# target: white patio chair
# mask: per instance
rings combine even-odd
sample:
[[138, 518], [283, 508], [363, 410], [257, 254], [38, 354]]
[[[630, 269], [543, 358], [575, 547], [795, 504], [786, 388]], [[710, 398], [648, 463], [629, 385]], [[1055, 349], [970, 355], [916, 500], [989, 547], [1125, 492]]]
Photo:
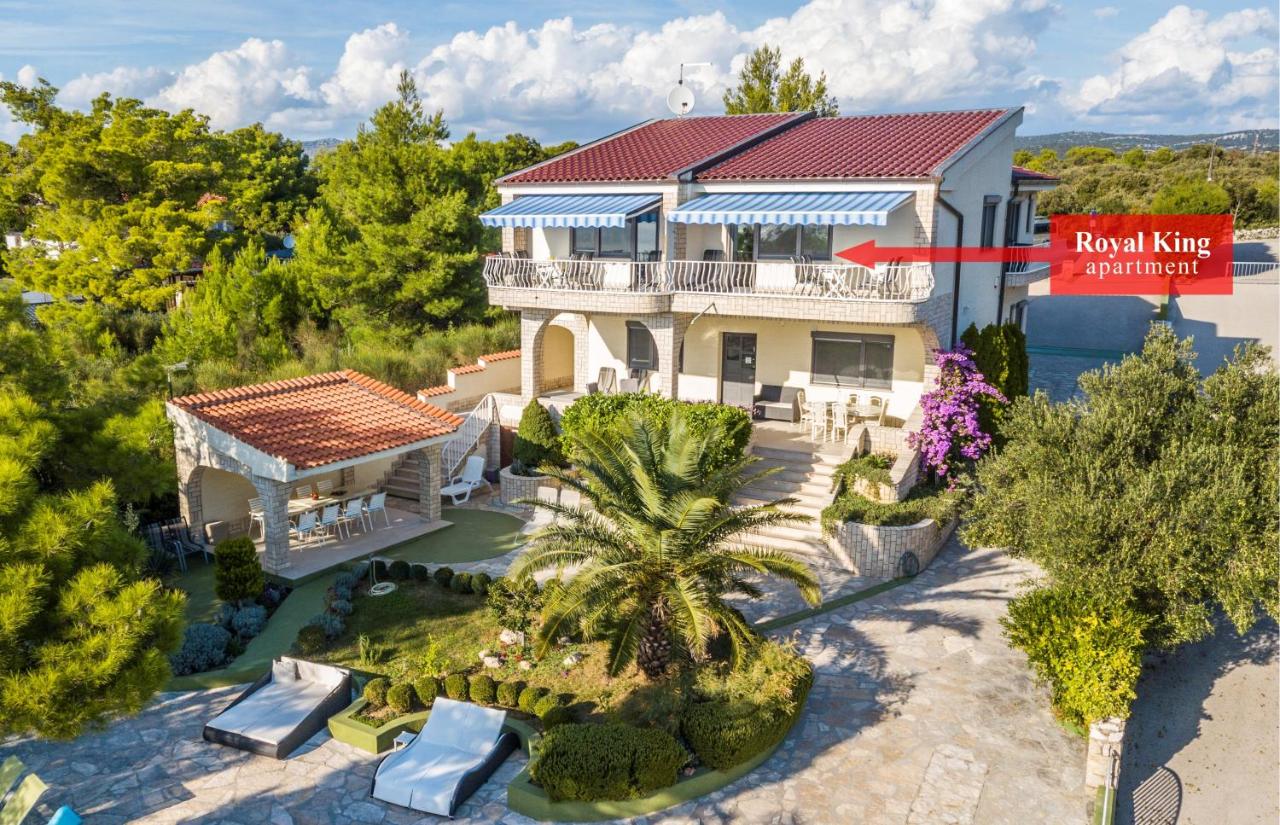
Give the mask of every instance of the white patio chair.
[[252, 536], [254, 524], [260, 527], [260, 535], [265, 536], [265, 505], [262, 498], [252, 498], [248, 500], [250, 522], [249, 535]]
[[303, 486], [294, 487], [294, 499], [300, 499], [311, 498], [312, 494], [312, 488], [310, 484]]
[[370, 496], [368, 501], [363, 507], [363, 513], [367, 520], [371, 530], [373, 525], [373, 517], [375, 513], [380, 513], [384, 516], [384, 520], [387, 527], [391, 527], [385, 503], [386, 492], [379, 492]]
[[831, 409], [832, 413], [830, 432], [830, 437], [832, 441], [838, 441], [841, 435], [847, 443], [849, 439], [849, 419], [847, 405], [838, 403], [833, 405]]
[[488, 481], [483, 477], [485, 461], [482, 456], [474, 455], [467, 458], [462, 473], [452, 478], [449, 484], [440, 490], [441, 496], [449, 496], [455, 506], [467, 502], [472, 492], [482, 485], [488, 488], [492, 493], [492, 488]]
[[364, 503], [362, 498], [355, 498], [345, 502], [345, 507], [338, 519], [339, 527], [344, 528], [349, 539], [351, 535], [351, 525], [358, 522], [363, 530], [366, 530], [365, 519], [363, 508]]
[[811, 440], [826, 440], [828, 420], [828, 406], [826, 402], [816, 401], [808, 402]]
[[797, 391], [796, 401], [800, 410], [800, 418], [798, 425], [802, 432], [806, 426], [811, 426], [812, 420], [812, 413], [810, 409], [807, 405], [806, 395], [804, 389], [802, 388]]
[[331, 496], [334, 484], [331, 480], [323, 480], [316, 482], [316, 489], [319, 497], [324, 498]]
[[871, 396], [869, 402], [870, 406], [875, 412], [874, 417], [878, 425], [883, 425], [887, 410], [887, 406], [883, 398], [876, 396]]
[[309, 510], [299, 515], [297, 523], [289, 525], [289, 534], [291, 538], [296, 537], [299, 541], [304, 542], [311, 540], [315, 536], [318, 526], [317, 513], [313, 510]]
[[339, 538], [341, 537], [339, 532], [341, 507], [337, 504], [332, 504], [324, 507], [319, 520], [318, 527], [320, 532], [332, 535]]

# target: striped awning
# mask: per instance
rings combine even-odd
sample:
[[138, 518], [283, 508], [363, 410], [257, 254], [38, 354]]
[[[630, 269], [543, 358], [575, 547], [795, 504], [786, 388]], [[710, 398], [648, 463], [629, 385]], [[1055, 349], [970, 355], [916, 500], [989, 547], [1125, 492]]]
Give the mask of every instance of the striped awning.
[[886, 225], [889, 213], [911, 200], [912, 192], [768, 192], [764, 193], [716, 193], [703, 195], [678, 207], [667, 215], [668, 221], [690, 224], [752, 224], [823, 225]]
[[661, 194], [529, 195], [517, 197], [512, 201], [480, 216], [482, 223], [488, 226], [505, 227], [624, 227], [629, 218], [633, 218], [656, 207], [661, 202]]

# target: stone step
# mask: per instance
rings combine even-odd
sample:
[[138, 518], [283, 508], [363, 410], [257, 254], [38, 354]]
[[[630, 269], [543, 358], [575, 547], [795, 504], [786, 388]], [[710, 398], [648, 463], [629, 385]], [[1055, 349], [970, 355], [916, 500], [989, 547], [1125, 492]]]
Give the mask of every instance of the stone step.
[[790, 552], [812, 566], [842, 571], [846, 570], [845, 566], [838, 560], [825, 543], [813, 540], [800, 540], [756, 536], [743, 538], [742, 543], [749, 546]]
[[415, 501], [419, 499], [420, 493], [419, 487], [416, 483], [412, 487], [406, 486], [388, 484], [383, 490], [389, 495]]
[[795, 472], [830, 477], [834, 475], [838, 464], [829, 463], [808, 457], [801, 457], [796, 459], [774, 458], [763, 458], [752, 466], [753, 470], [758, 471], [762, 469], [777, 467], [785, 471]]
[[[785, 509], [790, 512], [798, 513], [812, 517], [819, 517], [822, 510], [826, 505], [819, 501], [813, 499], [797, 500], [797, 503], [786, 505]], [[734, 498], [733, 503], [738, 506], [758, 506], [772, 503], [776, 499], [739, 494]]]
[[819, 524], [815, 521], [811, 521], [805, 524], [789, 525], [778, 525], [761, 528], [757, 533], [759, 537], [804, 541], [813, 540], [822, 541], [821, 529]]
[[811, 471], [806, 468], [800, 468], [793, 466], [778, 466], [776, 467], [759, 467], [753, 468], [754, 473], [758, 473], [765, 470], [773, 470], [765, 477], [769, 479], [785, 481], [793, 483], [820, 482], [830, 485], [834, 474], [827, 474]]
[[816, 480], [794, 481], [772, 477], [768, 477], [754, 481], [742, 489], [743, 494], [762, 495], [776, 497], [787, 496], [808, 497], [830, 500], [832, 494], [830, 480]]

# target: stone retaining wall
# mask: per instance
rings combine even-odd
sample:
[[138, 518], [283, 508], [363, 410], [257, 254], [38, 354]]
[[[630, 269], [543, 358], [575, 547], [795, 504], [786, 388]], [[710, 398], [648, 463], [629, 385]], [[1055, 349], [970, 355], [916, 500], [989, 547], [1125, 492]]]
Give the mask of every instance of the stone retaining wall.
[[510, 467], [503, 467], [500, 472], [500, 497], [503, 504], [510, 506], [529, 506], [527, 505], [514, 505], [518, 500], [536, 498], [540, 488], [555, 487], [556, 483], [551, 478], [544, 476], [526, 476], [516, 475], [510, 472]]
[[837, 526], [835, 536], [828, 536], [827, 541], [837, 555], [848, 560], [856, 574], [864, 577], [890, 579], [903, 575], [902, 559], [907, 552], [914, 554], [918, 562], [918, 572], [925, 570], [957, 525], [956, 518], [943, 527], [930, 518], [913, 525], [903, 526], [881, 526], [849, 521]]
[[1113, 761], [1120, 756], [1125, 730], [1125, 720], [1118, 718], [1107, 718], [1091, 724], [1089, 730], [1085, 775], [1085, 786], [1090, 790], [1103, 787], [1115, 789], [1117, 777], [1113, 771]]

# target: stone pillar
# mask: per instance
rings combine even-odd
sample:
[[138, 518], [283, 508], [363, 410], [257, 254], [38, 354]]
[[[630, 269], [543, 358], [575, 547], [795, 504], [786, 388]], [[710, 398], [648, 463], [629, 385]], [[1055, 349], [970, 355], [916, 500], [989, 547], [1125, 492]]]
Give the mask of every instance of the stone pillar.
[[1114, 791], [1118, 777], [1118, 760], [1121, 753], [1125, 727], [1125, 719], [1111, 717], [1090, 724], [1086, 759], [1085, 782], [1087, 790], [1093, 790], [1103, 787], [1109, 787]]
[[547, 310], [531, 309], [522, 309], [521, 314], [521, 400], [525, 403], [543, 394], [543, 339], [546, 326], [551, 314]]
[[441, 517], [440, 489], [441, 485], [441, 445], [435, 444], [416, 451], [419, 464], [419, 512], [422, 519], [429, 522], [439, 521]]
[[691, 316], [682, 314], [668, 314], [644, 318], [643, 322], [652, 335], [658, 354], [658, 371], [659, 383], [658, 392], [665, 397], [676, 398], [678, 394], [679, 356]]
[[501, 423], [496, 412], [493, 419], [489, 425], [484, 436], [484, 452], [487, 469], [501, 469]]
[[203, 468], [196, 462], [195, 458], [182, 449], [177, 449], [175, 459], [177, 471], [180, 512], [182, 517], [190, 527], [193, 537], [203, 538], [202, 477]]
[[289, 550], [289, 523], [288, 504], [290, 497], [290, 488], [288, 484], [270, 478], [254, 475], [251, 480], [264, 505], [264, 531], [265, 558], [264, 569], [269, 573], [279, 573], [290, 567]]

